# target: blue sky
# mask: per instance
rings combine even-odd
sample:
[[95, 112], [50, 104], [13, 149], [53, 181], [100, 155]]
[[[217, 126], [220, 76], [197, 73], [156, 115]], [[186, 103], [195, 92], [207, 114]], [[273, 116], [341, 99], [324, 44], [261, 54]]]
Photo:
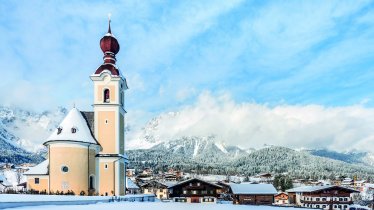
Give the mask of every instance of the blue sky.
[[214, 1], [162, 1], [155, 1], [59, 1], [5, 1], [0, 4], [0, 67], [3, 80], [0, 85], [0, 104], [36, 110], [52, 109], [57, 106], [71, 107], [73, 103], [82, 109], [89, 109], [92, 102], [92, 84], [89, 77], [102, 62], [102, 53], [99, 47], [99, 40], [107, 32], [107, 14], [112, 12], [112, 30], [122, 47], [117, 57], [119, 67], [127, 79], [130, 88], [126, 94], [126, 107], [129, 112], [145, 112], [154, 115], [194, 104], [203, 93], [207, 92], [214, 97], [229, 95], [235, 103], [255, 103], [276, 106], [280, 104], [297, 105], [317, 104], [326, 107], [336, 107], [362, 104], [367, 107], [374, 107], [374, 5], [373, 1]]
[[[126, 94], [127, 124], [131, 129], [127, 136], [127, 144], [135, 148], [145, 145], [143, 127], [145, 122], [154, 117], [161, 119], [157, 128], [151, 131], [161, 141], [190, 135], [203, 136], [215, 135], [217, 141], [248, 147], [259, 147], [265, 143], [300, 148], [322, 147], [338, 150], [356, 149], [374, 151], [374, 109], [374, 1], [243, 1], [239, 0], [169, 1], [41, 1], [1, 1], [0, 8], [0, 70], [2, 81], [0, 85], [0, 104], [37, 111], [51, 110], [59, 106], [70, 108], [74, 103], [82, 110], [91, 110], [93, 87], [89, 77], [103, 61], [99, 41], [107, 30], [107, 14], [112, 13], [112, 31], [119, 41], [121, 49], [117, 56], [118, 64], [130, 87]], [[172, 111], [180, 114], [167, 114]]]

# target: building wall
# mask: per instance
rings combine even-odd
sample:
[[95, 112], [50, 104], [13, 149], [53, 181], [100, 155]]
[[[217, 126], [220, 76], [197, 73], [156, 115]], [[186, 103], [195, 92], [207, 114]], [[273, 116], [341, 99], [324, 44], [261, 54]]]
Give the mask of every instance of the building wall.
[[[72, 144], [62, 143], [57, 143], [55, 144], [51, 144], [49, 149], [50, 153], [49, 156], [50, 164], [49, 168], [50, 178], [50, 188], [51, 192], [61, 191], [66, 192], [69, 190], [74, 192], [76, 194], [80, 194], [83, 190], [87, 196], [88, 190], [89, 175], [96, 175], [95, 162], [96, 148], [90, 148], [89, 150], [87, 145]], [[68, 167], [68, 172], [63, 172], [62, 169], [63, 165]]]
[[258, 205], [272, 205], [272, 204], [274, 201], [274, 196], [272, 195], [234, 195], [236, 205], [237, 204], [241, 204]]
[[[99, 194], [102, 195], [114, 195], [114, 162], [108, 159], [102, 158], [102, 160], [100, 160], [100, 190]], [[104, 166], [107, 165], [107, 168]]]
[[[48, 194], [49, 192], [49, 186], [48, 188], [49, 180], [49, 176], [47, 175], [27, 175], [27, 190], [32, 190], [39, 191], [39, 192], [46, 191]], [[39, 178], [39, 184], [35, 184], [35, 178]]]
[[99, 142], [103, 148], [102, 153], [111, 153], [113, 154], [117, 152], [116, 149], [116, 126], [118, 125], [116, 119], [115, 114], [117, 113], [114, 111], [107, 111], [101, 110], [103, 111], [98, 111], [97, 115], [98, 115], [97, 123], [98, 127], [97, 131], [98, 135], [97, 138]]

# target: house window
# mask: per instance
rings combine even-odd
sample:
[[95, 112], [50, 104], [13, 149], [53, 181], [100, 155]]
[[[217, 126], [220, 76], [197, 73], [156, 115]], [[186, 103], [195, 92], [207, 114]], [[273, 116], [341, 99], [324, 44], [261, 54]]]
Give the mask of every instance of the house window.
[[197, 182], [197, 186], [200, 186], [200, 182]]
[[187, 190], [183, 190], [183, 194], [187, 194]]
[[109, 103], [110, 101], [110, 93], [109, 89], [105, 89], [104, 92], [104, 103]]
[[106, 119], [105, 122], [105, 124], [108, 124], [108, 119]]
[[193, 189], [192, 194], [197, 194], [197, 192], [198, 191], [194, 190]]
[[344, 198], [344, 201], [348, 201], [348, 198]]
[[316, 198], [316, 201], [320, 201], [320, 198]]
[[107, 169], [108, 169], [108, 165], [109, 164], [105, 163], [104, 168]]
[[189, 186], [192, 186], [192, 183], [189, 183]]
[[73, 127], [72, 129], [71, 127], [71, 132], [74, 133], [76, 133], [77, 129]]
[[60, 127], [58, 127], [57, 130], [57, 135], [58, 135], [62, 132], [62, 128]]
[[34, 181], [35, 184], [39, 184], [40, 182], [39, 178], [35, 178]]
[[69, 170], [70, 169], [66, 166], [63, 166], [62, 165], [61, 170], [63, 173], [67, 173]]

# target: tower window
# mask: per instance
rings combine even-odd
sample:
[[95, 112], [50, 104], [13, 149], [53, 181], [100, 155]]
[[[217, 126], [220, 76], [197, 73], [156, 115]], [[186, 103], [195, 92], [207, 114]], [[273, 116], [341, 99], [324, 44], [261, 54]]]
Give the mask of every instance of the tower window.
[[60, 127], [58, 127], [57, 130], [57, 135], [58, 135], [62, 132], [62, 128]]
[[89, 189], [94, 189], [94, 178], [92, 174], [89, 178]]
[[110, 93], [109, 89], [105, 89], [104, 92], [104, 103], [109, 103], [110, 101]]
[[71, 127], [71, 132], [74, 133], [76, 133], [77, 129], [73, 127], [72, 129]]
[[39, 178], [35, 178], [34, 181], [35, 184], [39, 184], [40, 182]]

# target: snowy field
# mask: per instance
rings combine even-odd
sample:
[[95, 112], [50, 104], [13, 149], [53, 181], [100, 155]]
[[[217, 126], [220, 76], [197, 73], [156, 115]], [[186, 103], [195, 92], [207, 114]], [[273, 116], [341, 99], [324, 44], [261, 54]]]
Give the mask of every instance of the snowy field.
[[[104, 210], [102, 209], [111, 210], [123, 210], [121, 209], [128, 210], [286, 210], [286, 209], [290, 210], [290, 208], [286, 208], [266, 206], [248, 206], [242, 205], [220, 204], [199, 204], [177, 203], [173, 203], [151, 202], [119, 202], [115, 203], [101, 203], [89, 205], [53, 205], [37, 206], [14, 208], [8, 210], [33, 210], [42, 209], [65, 210]], [[1, 208], [1, 202], [0, 205]]]

